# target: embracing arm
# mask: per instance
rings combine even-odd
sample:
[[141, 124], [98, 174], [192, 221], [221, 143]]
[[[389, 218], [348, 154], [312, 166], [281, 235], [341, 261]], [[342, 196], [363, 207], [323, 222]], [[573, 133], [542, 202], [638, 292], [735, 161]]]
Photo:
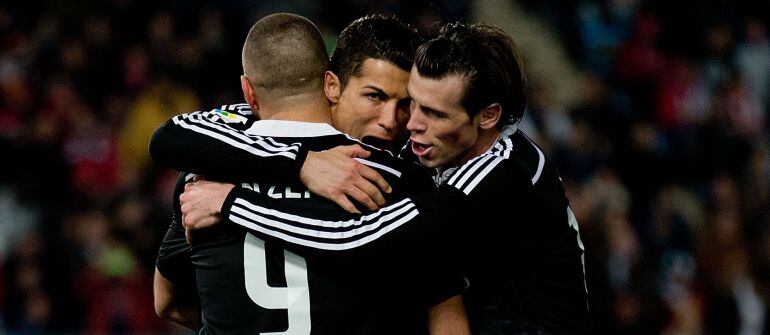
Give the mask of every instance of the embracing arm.
[[336, 210], [321, 210], [311, 205], [272, 198], [252, 190], [228, 184], [206, 181], [188, 184], [180, 199], [187, 229], [204, 228], [222, 221], [235, 223], [251, 230], [261, 238], [276, 239], [285, 243], [287, 248], [305, 256], [335, 257], [364, 259], [369, 256], [387, 254], [404, 245], [422, 245], [428, 247], [442, 248], [450, 245], [449, 241], [462, 238], [458, 231], [467, 207], [465, 197], [457, 191], [439, 189], [420, 193], [367, 214], [352, 213]]
[[221, 116], [222, 110], [208, 111], [177, 115], [160, 126], [154, 133], [149, 145], [150, 157], [160, 165], [180, 171], [184, 171], [207, 176], [214, 179], [233, 180], [272, 180], [291, 181], [296, 180], [308, 150], [300, 143], [282, 143], [272, 138], [247, 134], [240, 123], [228, 123], [229, 118]]
[[[438, 248], [466, 238], [482, 229], [476, 225], [485, 223], [479, 222], [474, 225], [465, 225], [475, 217], [474, 212], [495, 199], [527, 185], [516, 182], [509, 170], [514, 167], [503, 163], [503, 158], [492, 155], [485, 155], [472, 160], [460, 168], [438, 189], [418, 193], [375, 211], [365, 214], [336, 211], [320, 211], [302, 203], [279, 200], [239, 187], [219, 191], [228, 195], [209, 208], [204, 215], [219, 214], [222, 220], [238, 224], [254, 231], [260, 238], [277, 239], [283, 241], [288, 249], [297, 248], [300, 255], [314, 255], [355, 254], [360, 256], [369, 253], [386, 253], [402, 245], [430, 243]], [[189, 198], [204, 197], [206, 187], [215, 187], [215, 183], [208, 182], [193, 188], [202, 192], [184, 192]], [[205, 227], [193, 221], [185, 223], [186, 227], [194, 229]], [[355, 249], [355, 252], [341, 252]]]
[[432, 335], [470, 335], [471, 333], [466, 311], [463, 302], [462, 295], [457, 295], [431, 307], [428, 312], [429, 333]]
[[189, 289], [189, 287], [177, 285], [166, 277], [156, 268], [155, 271], [153, 287], [154, 287], [154, 305], [157, 316], [164, 318], [193, 330], [197, 330], [202, 326], [200, 315], [201, 311], [196, 299], [189, 299], [198, 293]]
[[237, 116], [245, 122], [224, 121], [231, 119], [221, 115], [221, 110], [177, 115], [160, 126], [154, 133], [149, 146], [150, 155], [157, 164], [180, 171], [185, 171], [205, 176], [213, 180], [272, 182], [291, 182], [299, 179], [314, 193], [331, 200], [349, 211], [357, 211], [351, 199], [370, 209], [375, 209], [386, 203], [381, 191], [390, 192], [390, 185], [375, 171], [351, 158], [367, 158], [370, 153], [356, 145], [340, 147], [322, 152], [309, 152], [302, 143], [284, 143], [274, 138], [247, 134], [245, 130], [247, 123], [245, 117]]
[[153, 283], [154, 305], [157, 315], [191, 329], [198, 329], [201, 325], [200, 313], [201, 309], [196, 288], [195, 273], [190, 256], [191, 249], [185, 238], [185, 233], [180, 220], [181, 215], [178, 197], [182, 192], [185, 181], [185, 174], [180, 174], [175, 188], [171, 223], [168, 228], [159, 249]]

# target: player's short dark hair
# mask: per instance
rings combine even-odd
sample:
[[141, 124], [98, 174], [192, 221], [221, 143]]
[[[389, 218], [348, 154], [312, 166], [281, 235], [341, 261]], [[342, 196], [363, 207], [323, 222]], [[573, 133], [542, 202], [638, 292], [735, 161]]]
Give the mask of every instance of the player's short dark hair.
[[302, 16], [284, 13], [279, 13], [266, 16], [255, 23], [251, 28], [244, 44], [242, 55], [242, 63], [244, 72], [251, 82], [255, 89], [262, 89], [277, 97], [294, 95], [317, 89], [322, 89], [324, 72], [328, 69], [328, 58], [323, 39], [319, 30], [312, 22]]
[[349, 24], [340, 34], [335, 49], [332, 54], [330, 64], [330, 70], [340, 78], [341, 87], [344, 88], [350, 76], [355, 76], [359, 74], [364, 61], [370, 58], [388, 61], [408, 72], [412, 67], [415, 52], [422, 41], [420, 33], [413, 27], [393, 17], [388, 17], [381, 15], [369, 15], [358, 19]]
[[499, 103], [502, 108], [501, 122], [497, 123], [499, 127], [515, 122], [522, 117], [526, 104], [526, 79], [517, 46], [511, 37], [498, 28], [480, 24], [448, 23], [441, 27], [437, 36], [420, 46], [415, 55], [415, 65], [420, 75], [435, 79], [440, 79], [453, 74], [461, 76], [464, 81], [464, 92], [460, 103], [469, 115], [473, 117], [490, 104]]

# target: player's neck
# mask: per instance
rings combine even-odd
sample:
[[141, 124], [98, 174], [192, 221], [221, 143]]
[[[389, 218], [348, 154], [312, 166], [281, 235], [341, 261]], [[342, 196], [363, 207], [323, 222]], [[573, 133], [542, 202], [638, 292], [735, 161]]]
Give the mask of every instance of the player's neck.
[[294, 121], [318, 123], [324, 123], [331, 124], [331, 119], [328, 110], [328, 106], [322, 107], [326, 109], [319, 109], [319, 107], [311, 107], [309, 105], [307, 109], [284, 111], [273, 114], [263, 119], [270, 120], [275, 120]]
[[478, 156], [483, 154], [490, 149], [496, 143], [500, 136], [501, 132], [497, 127], [493, 127], [492, 129], [480, 130], [475, 143], [467, 150], [446, 167], [452, 167], [459, 166]]
[[260, 104], [260, 108], [259, 115], [263, 119], [323, 123], [331, 124], [330, 110], [328, 102], [324, 95], [312, 95], [297, 97], [290, 99], [284, 99], [265, 105]]

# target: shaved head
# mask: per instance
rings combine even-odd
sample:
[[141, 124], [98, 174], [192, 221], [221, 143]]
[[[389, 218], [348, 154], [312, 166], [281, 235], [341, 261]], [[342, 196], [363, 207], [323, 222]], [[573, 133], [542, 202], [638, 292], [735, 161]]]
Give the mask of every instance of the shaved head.
[[252, 26], [245, 41], [242, 53], [242, 62], [244, 73], [249, 79], [254, 89], [275, 98], [279, 98], [306, 93], [315, 90], [322, 90], [324, 73], [328, 67], [328, 57], [322, 37], [317, 27], [310, 21], [304, 17], [292, 14], [280, 13], [266, 16]]

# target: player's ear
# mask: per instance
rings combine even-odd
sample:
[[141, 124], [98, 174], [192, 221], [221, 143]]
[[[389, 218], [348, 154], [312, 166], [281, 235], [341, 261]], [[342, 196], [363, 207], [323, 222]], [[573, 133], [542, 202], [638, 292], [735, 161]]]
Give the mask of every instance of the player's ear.
[[337, 75], [330, 71], [326, 71], [324, 77], [324, 92], [328, 100], [333, 103], [338, 104], [341, 93], [341, 84], [339, 79]]
[[496, 126], [500, 119], [502, 111], [502, 108], [499, 103], [493, 103], [484, 108], [479, 114], [480, 118], [479, 127], [482, 129], [490, 129]]
[[258, 98], [250, 82], [249, 78], [245, 75], [241, 75], [240, 80], [244, 99], [249, 105], [252, 109], [254, 113], [257, 113], [259, 109], [258, 104]]

